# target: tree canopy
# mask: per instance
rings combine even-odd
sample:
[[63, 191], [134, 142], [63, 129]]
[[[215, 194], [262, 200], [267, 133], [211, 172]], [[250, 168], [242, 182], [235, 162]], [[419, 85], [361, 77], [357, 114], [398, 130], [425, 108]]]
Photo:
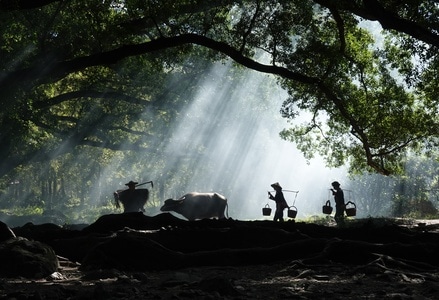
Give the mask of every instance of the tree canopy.
[[[195, 77], [202, 67], [194, 60], [188, 60], [189, 54], [209, 60], [231, 59], [238, 64], [257, 71], [275, 75], [279, 83], [289, 94], [280, 111], [284, 117], [292, 120], [304, 112], [308, 113], [306, 122], [286, 128], [280, 135], [287, 140], [295, 141], [307, 158], [317, 153], [323, 155], [331, 166], [339, 166], [349, 162], [353, 172], [369, 170], [388, 175], [401, 169], [401, 156], [409, 150], [425, 153], [437, 146], [438, 124], [438, 85], [439, 7], [435, 1], [323, 0], [277, 0], [236, 1], [220, 0], [149, 1], [123, 0], [108, 1], [46, 0], [1, 0], [0, 5], [0, 90], [1, 154], [0, 176], [4, 176], [27, 161], [39, 161], [71, 151], [76, 147], [87, 146], [117, 150], [124, 149], [154, 151], [154, 147], [138, 137], [161, 134], [183, 100], [171, 96], [176, 92], [162, 85], [164, 76], [177, 72]], [[149, 107], [160, 121], [151, 122], [138, 118], [139, 107]], [[383, 30], [378, 39], [366, 21], [372, 21], [380, 25]], [[191, 89], [188, 85], [181, 84], [174, 89]]]

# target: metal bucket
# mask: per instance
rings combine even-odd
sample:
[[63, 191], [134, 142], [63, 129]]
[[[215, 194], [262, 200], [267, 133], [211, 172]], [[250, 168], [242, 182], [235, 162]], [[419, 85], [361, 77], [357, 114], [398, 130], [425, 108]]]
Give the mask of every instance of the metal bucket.
[[266, 204], [266, 205], [263, 209], [262, 207], [262, 212], [263, 216], [270, 216], [271, 214], [272, 209], [270, 208], [268, 204]]
[[[356, 207], [355, 203], [354, 203], [350, 201], [348, 201], [345, 206], [345, 211], [347, 216], [351, 217], [352, 216], [356, 216]], [[349, 207], [349, 208], [346, 206], [351, 205], [354, 207]]]
[[287, 214], [289, 218], [295, 218], [297, 215], [297, 208], [294, 206], [292, 206], [288, 208]]
[[330, 215], [332, 213], [333, 209], [333, 208], [330, 203], [330, 200], [327, 200], [325, 205], [322, 208], [323, 213], [326, 214]]

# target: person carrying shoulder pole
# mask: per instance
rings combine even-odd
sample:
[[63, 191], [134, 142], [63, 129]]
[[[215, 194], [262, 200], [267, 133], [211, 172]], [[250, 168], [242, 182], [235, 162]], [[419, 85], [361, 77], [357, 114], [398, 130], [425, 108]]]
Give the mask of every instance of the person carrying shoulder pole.
[[331, 190], [334, 197], [336, 210], [334, 218], [336, 222], [339, 226], [344, 224], [345, 201], [343, 191], [340, 187], [340, 183], [336, 181], [335, 181], [331, 183], [331, 184], [333, 188]]
[[284, 221], [283, 217], [283, 213], [284, 209], [288, 207], [288, 205], [284, 197], [282, 190], [282, 188], [278, 182], [271, 184], [271, 186], [276, 192], [274, 197], [269, 191], [268, 193], [269, 199], [274, 200], [276, 203], [276, 209], [273, 221], [278, 221], [282, 222]]

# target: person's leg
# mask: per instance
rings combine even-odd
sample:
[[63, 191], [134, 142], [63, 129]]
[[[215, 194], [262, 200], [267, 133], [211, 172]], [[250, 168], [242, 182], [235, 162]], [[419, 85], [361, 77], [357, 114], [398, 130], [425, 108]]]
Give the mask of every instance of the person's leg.
[[284, 217], [283, 210], [284, 209], [280, 210], [279, 215], [279, 221], [282, 222], [284, 221], [283, 215]]
[[338, 226], [339, 225], [343, 225], [344, 223], [344, 209], [342, 208], [336, 207], [336, 212], [334, 218]]
[[277, 208], [274, 215], [273, 221], [278, 221], [280, 218], [279, 210]]

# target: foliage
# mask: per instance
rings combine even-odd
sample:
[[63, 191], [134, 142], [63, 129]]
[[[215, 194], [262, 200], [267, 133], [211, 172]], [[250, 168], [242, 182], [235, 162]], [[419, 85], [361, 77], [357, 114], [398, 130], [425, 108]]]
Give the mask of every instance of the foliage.
[[43, 211], [43, 209], [39, 206], [24, 206], [26, 207], [20, 206], [16, 206], [11, 209], [7, 210], [3, 210], [0, 212], [5, 213], [6, 213], [17, 216], [37, 215], [42, 215]]
[[[227, 57], [241, 66], [277, 76], [279, 84], [289, 93], [281, 112], [283, 117], [293, 121], [303, 112], [309, 116], [302, 124], [293, 123], [281, 133], [281, 137], [295, 142], [308, 159], [317, 153], [324, 156], [329, 166], [340, 166], [349, 162], [351, 173], [374, 172], [386, 175], [403, 173], [406, 150], [416, 154], [435, 155], [434, 149], [438, 143], [438, 76], [438, 5], [433, 1], [399, 1], [375, 0], [353, 1], [310, 0], [204, 1], [138, 1], [134, 0], [98, 1], [0, 1], [0, 102], [1, 146], [0, 178], [4, 193], [8, 193], [18, 174], [26, 174], [22, 180], [27, 183], [24, 192], [29, 195], [41, 192], [34, 200], [49, 207], [68, 197], [65, 205], [85, 205], [93, 193], [93, 183], [99, 178], [107, 178], [106, 186], [97, 190], [108, 190], [108, 186], [117, 186], [128, 173], [142, 178], [149, 168], [162, 167], [168, 171], [163, 178], [173, 177], [172, 168], [166, 167], [166, 159], [158, 151], [163, 143], [168, 142], [171, 125], [194, 94], [196, 81], [204, 77], [211, 62]], [[103, 166], [107, 166], [115, 158], [130, 166], [130, 170], [120, 167], [111, 174], [99, 174]], [[365, 24], [366, 20], [380, 23], [385, 40], [380, 42]], [[155, 166], [139, 161], [138, 152], [149, 154]], [[90, 163], [75, 161], [78, 155], [88, 159]]]

